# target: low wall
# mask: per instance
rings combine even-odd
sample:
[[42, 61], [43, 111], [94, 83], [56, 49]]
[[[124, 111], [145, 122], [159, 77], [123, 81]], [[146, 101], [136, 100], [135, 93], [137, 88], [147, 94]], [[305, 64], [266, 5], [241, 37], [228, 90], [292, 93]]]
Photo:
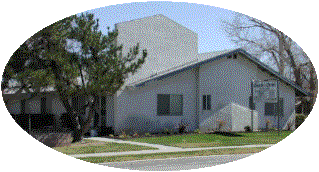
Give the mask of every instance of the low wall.
[[73, 139], [72, 135], [72, 131], [68, 129], [62, 128], [61, 128], [57, 131], [52, 128], [54, 127], [46, 127], [43, 129], [32, 130], [31, 135], [33, 137], [39, 141], [40, 142], [49, 147], [56, 147], [69, 146], [71, 143]]
[[[248, 108], [235, 103], [232, 103], [232, 131], [236, 131], [234, 132], [241, 131], [245, 131], [244, 128], [246, 126], [250, 126], [251, 128], [252, 122], [251, 123], [252, 118], [252, 114], [250, 109]], [[253, 126], [254, 130], [257, 130], [258, 128], [258, 113], [259, 112], [255, 111], [253, 113]]]

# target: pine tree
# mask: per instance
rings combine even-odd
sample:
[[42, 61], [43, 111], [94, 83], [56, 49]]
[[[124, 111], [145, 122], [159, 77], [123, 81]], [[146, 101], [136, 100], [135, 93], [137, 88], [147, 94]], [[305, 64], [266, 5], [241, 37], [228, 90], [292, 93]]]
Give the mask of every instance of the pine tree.
[[[111, 31], [108, 28], [108, 34], [104, 35], [99, 29], [99, 20], [94, 18], [94, 14], [86, 13], [84, 14], [71, 16], [57, 22], [43, 29], [27, 40], [13, 55], [10, 59], [6, 67], [3, 75], [2, 90], [9, 87], [8, 80], [14, 80], [21, 85], [20, 90], [15, 94], [19, 94], [23, 89], [31, 92], [34, 96], [38, 95], [43, 88], [54, 88], [63, 104], [72, 122], [73, 138], [73, 142], [79, 141], [84, 133], [86, 133], [94, 116], [99, 110], [99, 97], [105, 95], [112, 95], [123, 86], [125, 80], [125, 76], [136, 71], [144, 62], [147, 55], [147, 50], [139, 51], [139, 45], [132, 47], [128, 54], [123, 55], [123, 45], [117, 45], [116, 39], [119, 33], [115, 30]], [[83, 97], [87, 103], [78, 107], [68, 101], [73, 97]], [[85, 119], [82, 115], [88, 107], [89, 109], [89, 116]]]

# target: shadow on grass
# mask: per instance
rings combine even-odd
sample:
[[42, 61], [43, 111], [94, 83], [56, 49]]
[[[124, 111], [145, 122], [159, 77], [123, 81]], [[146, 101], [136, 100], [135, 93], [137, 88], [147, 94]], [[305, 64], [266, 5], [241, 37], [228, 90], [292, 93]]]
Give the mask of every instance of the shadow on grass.
[[221, 132], [215, 131], [217, 132], [211, 133], [213, 134], [225, 136], [230, 137], [244, 137], [242, 135], [235, 133], [225, 132]]

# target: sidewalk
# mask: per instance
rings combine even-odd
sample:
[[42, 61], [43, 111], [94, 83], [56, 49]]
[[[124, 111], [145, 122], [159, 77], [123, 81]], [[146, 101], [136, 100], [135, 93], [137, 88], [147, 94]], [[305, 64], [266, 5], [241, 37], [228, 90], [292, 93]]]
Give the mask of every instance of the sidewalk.
[[197, 151], [200, 150], [216, 149], [235, 148], [244, 148], [263, 147], [269, 147], [273, 145], [274, 144], [254, 145], [234, 146], [214, 147], [193, 148], [181, 148], [154, 144], [135, 142], [127, 141], [112, 139], [96, 137], [92, 138], [86, 138], [88, 139], [100, 141], [112, 142], [119, 143], [124, 143], [136, 145], [147, 146], [151, 147], [158, 148], [158, 150], [145, 150], [139, 151], [119, 152], [115, 152], [101, 153], [85, 154], [81, 154], [71, 155], [69, 156], [76, 157], [90, 157], [109, 156], [128, 155], [145, 154], [156, 153], [175, 152]]

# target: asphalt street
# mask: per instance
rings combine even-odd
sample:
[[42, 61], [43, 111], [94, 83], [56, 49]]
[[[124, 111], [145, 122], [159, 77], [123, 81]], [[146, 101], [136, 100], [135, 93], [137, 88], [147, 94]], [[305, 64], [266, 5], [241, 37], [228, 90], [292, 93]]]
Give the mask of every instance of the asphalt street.
[[145, 171], [176, 171], [183, 170], [196, 169], [206, 167], [211, 167], [216, 165], [223, 164], [241, 159], [249, 156], [253, 154], [235, 154], [233, 155], [223, 155], [201, 156], [194, 157], [172, 158], [168, 159], [146, 160], [132, 161], [122, 162], [102, 163], [99, 165], [104, 165], [106, 166], [124, 169], [136, 170]]

